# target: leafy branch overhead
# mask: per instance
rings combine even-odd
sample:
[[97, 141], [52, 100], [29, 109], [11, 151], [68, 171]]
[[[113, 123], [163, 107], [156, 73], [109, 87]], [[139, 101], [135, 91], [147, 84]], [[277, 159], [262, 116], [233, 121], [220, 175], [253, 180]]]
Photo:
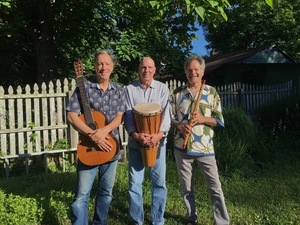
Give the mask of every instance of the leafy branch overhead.
[[[192, 41], [196, 39], [197, 23], [217, 24], [221, 21], [229, 20], [225, 10], [231, 7], [232, 1], [228, 0], [118, 0], [101, 1], [97, 0], [83, 1], [71, 0], [67, 1], [61, 0], [33, 0], [29, 1], [9, 0], [0, 0], [0, 65], [1, 69], [0, 74], [4, 81], [3, 86], [13, 85], [40, 83], [56, 79], [61, 79], [67, 77], [74, 77], [72, 65], [74, 58], [82, 58], [87, 74], [93, 75], [93, 52], [99, 48], [110, 48], [118, 58], [112, 80], [125, 84], [135, 78], [138, 62], [142, 55], [151, 55], [157, 63], [159, 73], [165, 76], [173, 75], [181, 78], [183, 74], [182, 63], [186, 55], [190, 54], [192, 47]], [[265, 0], [268, 5], [273, 6], [273, 1]]]
[[229, 9], [224, 9], [228, 17], [228, 21], [221, 21], [215, 25], [207, 23], [203, 24], [204, 35], [207, 42], [208, 42], [207, 49], [213, 49], [215, 53], [223, 54], [243, 50], [268, 46], [275, 44], [296, 60], [300, 60], [300, 55], [299, 51], [300, 45], [300, 32], [299, 28], [300, 14], [300, 0], [280, 0], [273, 4], [272, 3], [273, 9], [263, 2], [258, 0], [253, 0], [251, 1], [243, 1]]
[[[227, 22], [228, 18], [224, 10], [225, 9], [231, 6], [231, 1], [225, 0], [201, 0], [203, 1], [195, 0], [179, 0], [175, 1], [169, 0], [159, 0], [155, 1], [150, 1], [151, 6], [159, 11], [161, 15], [167, 12], [169, 7], [172, 3], [178, 10], [176, 15], [189, 14], [197, 15], [196, 19], [199, 21], [205, 21], [210, 23], [214, 23], [221, 15]], [[264, 0], [272, 8], [275, 0]], [[281, 0], [276, 0], [279, 1]]]

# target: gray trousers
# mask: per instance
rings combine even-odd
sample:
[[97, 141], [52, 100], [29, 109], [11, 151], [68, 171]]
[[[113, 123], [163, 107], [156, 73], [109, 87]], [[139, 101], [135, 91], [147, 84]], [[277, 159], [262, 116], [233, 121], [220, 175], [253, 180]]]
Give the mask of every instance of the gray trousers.
[[175, 150], [174, 153], [176, 161], [180, 184], [180, 192], [187, 210], [188, 219], [193, 221], [197, 221], [198, 217], [195, 204], [194, 182], [192, 170], [192, 165], [195, 160], [200, 168], [202, 173], [204, 176], [207, 184], [208, 190], [210, 196], [213, 213], [216, 225], [229, 225], [229, 217], [225, 203], [224, 195], [222, 190], [221, 183], [219, 177], [216, 161], [214, 156], [198, 157], [200, 156], [191, 156], [179, 151]]

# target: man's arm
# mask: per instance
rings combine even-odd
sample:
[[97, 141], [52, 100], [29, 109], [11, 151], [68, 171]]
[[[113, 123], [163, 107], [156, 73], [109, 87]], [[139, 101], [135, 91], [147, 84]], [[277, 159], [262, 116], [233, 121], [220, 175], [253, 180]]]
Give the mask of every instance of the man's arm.
[[90, 127], [88, 127], [86, 123], [81, 119], [80, 118], [76, 112], [70, 112], [70, 110], [67, 114], [67, 117], [69, 122], [74, 128], [76, 130], [82, 134], [87, 135], [94, 132]]

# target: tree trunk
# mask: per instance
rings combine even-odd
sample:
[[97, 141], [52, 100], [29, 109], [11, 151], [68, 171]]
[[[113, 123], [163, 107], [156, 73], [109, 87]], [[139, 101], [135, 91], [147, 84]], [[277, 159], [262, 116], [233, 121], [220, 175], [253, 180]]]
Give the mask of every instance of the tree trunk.
[[44, 82], [49, 82], [49, 81], [54, 79], [56, 70], [55, 67], [55, 57], [53, 45], [54, 45], [52, 41], [46, 40], [40, 40], [36, 45], [36, 49], [37, 77], [37, 81], [39, 85], [43, 83]]

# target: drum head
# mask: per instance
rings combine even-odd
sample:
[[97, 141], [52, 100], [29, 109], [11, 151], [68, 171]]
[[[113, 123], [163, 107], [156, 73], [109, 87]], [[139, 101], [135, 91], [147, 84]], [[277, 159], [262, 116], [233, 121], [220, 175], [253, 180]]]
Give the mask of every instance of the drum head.
[[138, 103], [140, 104], [136, 104], [133, 109], [134, 112], [143, 115], [155, 115], [159, 113], [161, 113], [162, 109], [160, 105], [156, 103]]

